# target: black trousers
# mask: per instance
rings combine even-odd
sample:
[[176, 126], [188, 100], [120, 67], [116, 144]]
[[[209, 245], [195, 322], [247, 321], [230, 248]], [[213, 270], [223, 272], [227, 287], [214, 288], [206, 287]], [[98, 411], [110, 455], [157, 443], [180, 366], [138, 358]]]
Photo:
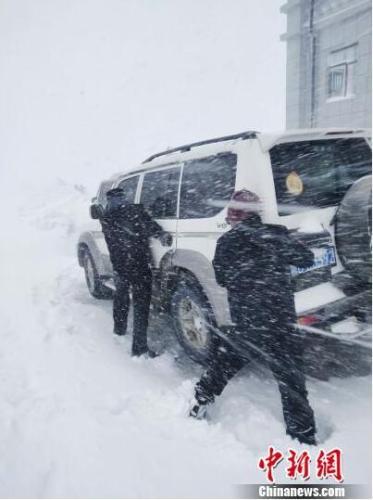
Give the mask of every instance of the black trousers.
[[[285, 329], [281, 325], [281, 331], [275, 335], [265, 334], [264, 329], [253, 332], [254, 342], [240, 342], [240, 337], [250, 338], [243, 324], [227, 333], [225, 338], [215, 337], [212, 345], [209, 366], [196, 386], [195, 395], [198, 402], [202, 404], [214, 401], [215, 397], [220, 395], [230, 379], [234, 377], [242, 367], [250, 363], [253, 358], [266, 362], [278, 384], [281, 397], [284, 418], [287, 434], [309, 444], [314, 444], [314, 438], [316, 430], [313, 410], [309, 404], [302, 359], [302, 339], [297, 336], [297, 332], [291, 328]], [[258, 342], [258, 335], [264, 336], [264, 341]]]
[[126, 333], [130, 303], [130, 298], [129, 293], [131, 288], [132, 293], [134, 317], [133, 324], [133, 335], [132, 352], [135, 356], [141, 354], [148, 349], [147, 340], [147, 333], [152, 287], [152, 275], [150, 269], [147, 269], [138, 273], [133, 276], [122, 273], [115, 273], [114, 278], [116, 289], [114, 296], [113, 307], [114, 331], [118, 334], [122, 334]]

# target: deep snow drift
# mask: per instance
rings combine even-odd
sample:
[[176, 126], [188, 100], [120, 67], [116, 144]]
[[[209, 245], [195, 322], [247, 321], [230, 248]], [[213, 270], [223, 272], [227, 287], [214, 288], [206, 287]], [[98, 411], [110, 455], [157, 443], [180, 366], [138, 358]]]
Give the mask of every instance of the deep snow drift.
[[[286, 453], [288, 447], [302, 449], [285, 436], [278, 391], [269, 373], [247, 370], [233, 381], [213, 409], [210, 422], [196, 422], [187, 418], [186, 413], [194, 384], [202, 369], [182, 356], [176, 361], [172, 353], [178, 350], [167, 322], [159, 318], [152, 319], [151, 338], [160, 348], [170, 344], [169, 350], [155, 360], [134, 360], [129, 356], [130, 338], [120, 341], [112, 336], [111, 302], [95, 300], [89, 296], [74, 251], [79, 230], [88, 225], [88, 195], [83, 188], [59, 182], [48, 189], [19, 200], [9, 197], [5, 204], [6, 212], [1, 234], [0, 375], [0, 497], [85, 497], [232, 496], [234, 484], [264, 482], [264, 477], [256, 464], [270, 444]], [[311, 403], [315, 410], [320, 446], [327, 450], [337, 446], [344, 451], [343, 469], [346, 483], [364, 483], [370, 478], [371, 377], [323, 381], [310, 380], [308, 385]], [[287, 481], [279, 474], [278, 481]], [[310, 452], [314, 458], [318, 449]]]

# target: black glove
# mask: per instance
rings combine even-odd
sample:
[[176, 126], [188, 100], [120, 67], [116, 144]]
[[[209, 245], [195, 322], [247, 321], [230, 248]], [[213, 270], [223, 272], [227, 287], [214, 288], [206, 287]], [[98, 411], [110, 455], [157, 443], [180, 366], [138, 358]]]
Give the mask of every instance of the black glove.
[[163, 246], [172, 246], [173, 240], [173, 238], [171, 234], [165, 231], [164, 231], [159, 238], [162, 245]]

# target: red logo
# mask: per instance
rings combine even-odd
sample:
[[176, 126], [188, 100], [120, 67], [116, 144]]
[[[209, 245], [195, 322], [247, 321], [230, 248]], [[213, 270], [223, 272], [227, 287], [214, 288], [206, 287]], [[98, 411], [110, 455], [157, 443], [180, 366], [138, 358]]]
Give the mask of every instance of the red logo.
[[274, 482], [273, 471], [277, 466], [283, 459], [283, 455], [281, 452], [275, 451], [271, 445], [268, 450], [268, 456], [260, 459], [258, 465], [260, 469], [266, 472], [268, 482]]
[[[309, 451], [305, 450], [299, 453], [293, 449], [289, 449], [286, 457], [282, 452], [277, 450], [271, 445], [268, 449], [268, 455], [259, 459], [258, 465], [259, 469], [265, 472], [267, 481], [272, 483], [275, 482], [274, 475], [275, 468], [286, 458], [288, 463], [286, 470], [286, 478], [295, 479], [301, 478], [305, 481], [309, 480], [311, 476], [311, 456]], [[325, 479], [332, 478], [341, 483], [344, 479], [342, 471], [342, 451], [336, 448], [326, 452], [322, 449], [319, 451], [315, 461], [315, 471], [317, 479]]]
[[289, 465], [286, 471], [287, 477], [293, 479], [297, 479], [300, 475], [304, 480], [308, 480], [310, 477], [310, 464], [311, 460], [310, 455], [308, 451], [304, 451], [298, 455], [296, 451], [290, 449], [288, 450], [289, 454], [288, 459]]
[[340, 449], [336, 448], [326, 453], [322, 448], [320, 451], [317, 458], [317, 477], [320, 479], [326, 479], [330, 477], [334, 477], [338, 482], [342, 482], [344, 479], [342, 472], [342, 453]]

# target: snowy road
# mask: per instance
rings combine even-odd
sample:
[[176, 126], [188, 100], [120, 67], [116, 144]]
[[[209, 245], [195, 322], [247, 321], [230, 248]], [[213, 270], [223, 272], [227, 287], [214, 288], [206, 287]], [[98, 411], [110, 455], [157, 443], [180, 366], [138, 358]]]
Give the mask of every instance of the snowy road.
[[[130, 338], [119, 342], [111, 333], [111, 301], [96, 301], [87, 294], [82, 271], [76, 261], [75, 244], [81, 225], [86, 224], [87, 196], [62, 183], [40, 199], [30, 198], [28, 215], [12, 209], [2, 228], [0, 269], [2, 298], [0, 308], [0, 497], [86, 497], [231, 496], [233, 484], [262, 482], [265, 478], [255, 465], [270, 444], [283, 451], [297, 445], [285, 436], [278, 392], [269, 374], [244, 372], [232, 382], [211, 413], [211, 422], [194, 422], [185, 417], [194, 384], [201, 368], [183, 358], [177, 362], [168, 351], [155, 360], [134, 360], [129, 356]], [[371, 382], [369, 377], [309, 382], [310, 399], [315, 410], [320, 446], [327, 449], [337, 446], [344, 451], [344, 472], [346, 484], [364, 482], [370, 477]], [[166, 321], [153, 317], [151, 335], [152, 341], [164, 346], [170, 334]]]

